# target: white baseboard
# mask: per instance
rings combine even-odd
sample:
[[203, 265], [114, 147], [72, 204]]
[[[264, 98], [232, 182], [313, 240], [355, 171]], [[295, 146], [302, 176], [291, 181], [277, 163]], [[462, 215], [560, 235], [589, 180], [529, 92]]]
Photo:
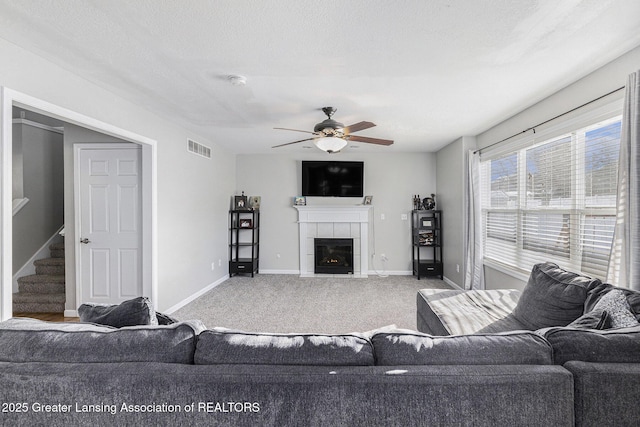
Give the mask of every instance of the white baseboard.
[[463, 290], [465, 290], [464, 289], [454, 282], [446, 277], [443, 277], [443, 281], [454, 288], [454, 289]]
[[162, 310], [162, 312], [167, 314], [171, 314], [184, 306], [198, 298], [217, 286], [222, 283], [229, 279], [229, 275], [227, 274], [204, 288], [188, 297], [177, 304], [165, 310]]
[[[377, 272], [373, 270], [369, 270], [366, 276], [375, 276], [382, 275], [380, 276], [393, 275], [397, 275], [402, 276], [409, 275], [409, 276], [413, 274], [411, 270], [385, 271], [381, 271]], [[296, 275], [300, 275], [300, 270], [285, 270], [267, 269], [269, 270], [260, 269], [258, 274], [279, 274]], [[319, 276], [313, 273], [310, 273], [300, 277], [317, 277]], [[362, 275], [351, 275], [354, 277], [362, 277]]]
[[258, 274], [276, 274], [295, 275], [299, 275], [301, 271], [297, 270], [282, 270], [270, 269], [264, 270], [266, 269], [260, 269]]
[[409, 270], [383, 271], [368, 270], [370, 271], [367, 273], [371, 276], [391, 276], [389, 275], [396, 276], [409, 276], [413, 274], [413, 272]]
[[68, 309], [64, 310], [64, 317], [79, 317], [77, 310], [66, 310]]

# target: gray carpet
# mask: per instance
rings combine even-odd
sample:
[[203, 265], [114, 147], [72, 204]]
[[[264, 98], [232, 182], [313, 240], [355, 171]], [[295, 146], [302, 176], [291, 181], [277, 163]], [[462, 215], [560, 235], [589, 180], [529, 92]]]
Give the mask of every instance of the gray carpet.
[[218, 326], [256, 332], [301, 332], [344, 333], [370, 330], [393, 324], [400, 328], [416, 329], [416, 298], [418, 289], [429, 288], [450, 289], [446, 283], [438, 279], [417, 279], [412, 276], [390, 276], [386, 278], [371, 276], [367, 279], [351, 278], [301, 278], [296, 275], [258, 275], [253, 278], [246, 276], [235, 276], [224, 282], [201, 297], [171, 314], [179, 320], [200, 319], [209, 328]]

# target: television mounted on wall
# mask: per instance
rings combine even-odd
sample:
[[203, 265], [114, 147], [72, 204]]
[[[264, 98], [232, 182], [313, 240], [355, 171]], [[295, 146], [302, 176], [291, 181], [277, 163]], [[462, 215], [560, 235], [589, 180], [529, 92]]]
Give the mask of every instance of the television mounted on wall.
[[302, 161], [302, 196], [315, 197], [363, 197], [364, 191], [364, 162], [358, 161]]

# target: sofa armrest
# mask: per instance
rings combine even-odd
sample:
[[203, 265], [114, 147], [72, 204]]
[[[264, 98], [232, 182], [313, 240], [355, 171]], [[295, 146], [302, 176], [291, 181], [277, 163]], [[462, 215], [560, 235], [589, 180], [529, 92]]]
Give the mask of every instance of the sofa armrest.
[[616, 425], [625, 426], [637, 425], [640, 418], [640, 405], [638, 405], [638, 390], [640, 390], [640, 363], [596, 363], [577, 361], [570, 361], [563, 366], [572, 373], [574, 377], [575, 408], [576, 426], [593, 426]]

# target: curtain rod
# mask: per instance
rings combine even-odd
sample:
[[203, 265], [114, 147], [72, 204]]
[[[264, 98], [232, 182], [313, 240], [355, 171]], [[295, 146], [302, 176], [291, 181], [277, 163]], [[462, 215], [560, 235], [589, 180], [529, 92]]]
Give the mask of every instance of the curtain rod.
[[559, 118], [586, 106], [608, 96], [621, 90], [626, 88], [622, 86], [583, 104], [565, 112], [551, 118], [526, 129], [501, 140], [479, 149], [474, 151], [473, 155], [477, 153], [506, 141], [514, 137], [522, 134], [532, 130], [535, 134], [535, 129], [540, 126]]

